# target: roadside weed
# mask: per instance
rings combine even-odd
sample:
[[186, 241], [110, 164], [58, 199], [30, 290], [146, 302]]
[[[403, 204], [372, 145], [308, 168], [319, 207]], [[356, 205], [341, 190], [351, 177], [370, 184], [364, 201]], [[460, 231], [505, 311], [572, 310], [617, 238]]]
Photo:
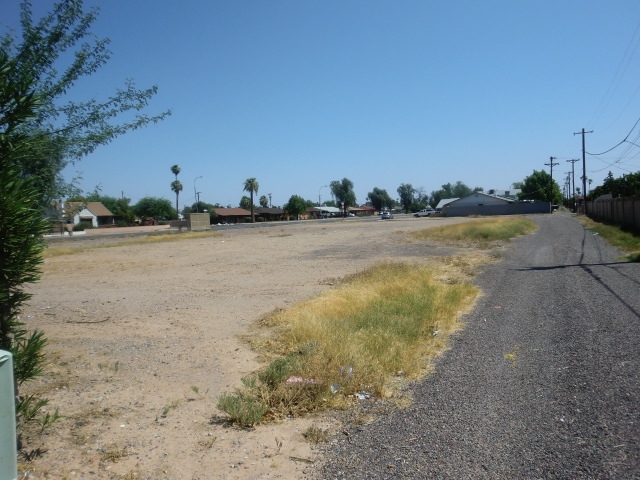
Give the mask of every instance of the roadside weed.
[[627, 260], [634, 262], [640, 262], [640, 237], [622, 229], [618, 226], [611, 225], [600, 223], [583, 216], [579, 216], [580, 220], [586, 228], [602, 236], [613, 245], [623, 250], [628, 253]]

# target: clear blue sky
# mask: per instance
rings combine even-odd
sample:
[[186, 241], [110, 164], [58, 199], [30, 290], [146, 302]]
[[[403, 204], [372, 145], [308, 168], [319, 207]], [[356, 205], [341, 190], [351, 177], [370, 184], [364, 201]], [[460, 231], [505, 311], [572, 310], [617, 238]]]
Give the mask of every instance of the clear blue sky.
[[[345, 177], [353, 181], [358, 202], [363, 204], [373, 187], [384, 188], [394, 199], [402, 182], [430, 192], [459, 179], [471, 187], [506, 189], [535, 170], [548, 169], [549, 156], [557, 157], [553, 176], [562, 186], [572, 158], [581, 159], [580, 128], [594, 131], [586, 136], [587, 152], [602, 153], [623, 140], [640, 117], [640, 3], [636, 0], [441, 1], [257, 0], [103, 0], [94, 33], [111, 38], [112, 61], [73, 92], [79, 98], [105, 98], [130, 77], [140, 88], [159, 85], [149, 113], [172, 109], [173, 115], [160, 124], [132, 132], [91, 154], [67, 173], [82, 172], [82, 190], [91, 191], [99, 184], [104, 195], [130, 197], [133, 204], [146, 195], [176, 200], [169, 185], [173, 178], [170, 165], [179, 164], [184, 188], [179, 208], [194, 202], [194, 181], [203, 201], [238, 206], [246, 178], [255, 177], [260, 185], [258, 196], [271, 193], [273, 205], [283, 205], [293, 193], [310, 200], [329, 199], [329, 189], [322, 186]], [[587, 176], [598, 186], [611, 169], [615, 177], [640, 170], [640, 147], [627, 143], [602, 156], [587, 155]], [[0, 0], [2, 30], [15, 23], [19, 0]], [[640, 145], [640, 126], [636, 126], [627, 140]], [[582, 161], [575, 164], [576, 187], [582, 174]], [[37, 0], [38, 9], [53, 2]]]

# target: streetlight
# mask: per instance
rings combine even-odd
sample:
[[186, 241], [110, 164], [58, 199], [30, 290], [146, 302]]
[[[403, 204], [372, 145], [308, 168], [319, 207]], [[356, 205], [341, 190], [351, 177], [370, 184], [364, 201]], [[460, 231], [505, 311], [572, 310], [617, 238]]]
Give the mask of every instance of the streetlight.
[[196, 213], [198, 213], [198, 204], [197, 200], [198, 194], [196, 191], [196, 180], [204, 177], [200, 176], [197, 176], [199, 177], [194, 178], [194, 197], [196, 201]]
[[328, 185], [323, 185], [325, 186], [321, 186], [319, 190], [318, 201], [318, 206], [321, 206], [321, 192], [322, 188], [328, 187]]

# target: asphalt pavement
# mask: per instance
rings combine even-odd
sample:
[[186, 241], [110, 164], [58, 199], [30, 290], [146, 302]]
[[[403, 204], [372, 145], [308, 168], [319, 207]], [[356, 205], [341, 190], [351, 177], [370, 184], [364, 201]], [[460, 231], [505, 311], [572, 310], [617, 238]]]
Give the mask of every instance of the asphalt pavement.
[[406, 409], [394, 410], [368, 425], [354, 425], [326, 449], [324, 465], [314, 471], [319, 478], [370, 479], [428, 478], [441, 479], [640, 479], [640, 264], [623, 261], [620, 252], [580, 223], [574, 216], [566, 212], [529, 216], [539, 227], [535, 233], [516, 239], [501, 261], [486, 268], [475, 280], [485, 293], [472, 312], [464, 317], [467, 326], [453, 341], [450, 349], [437, 360], [434, 373], [413, 387], [414, 403]]

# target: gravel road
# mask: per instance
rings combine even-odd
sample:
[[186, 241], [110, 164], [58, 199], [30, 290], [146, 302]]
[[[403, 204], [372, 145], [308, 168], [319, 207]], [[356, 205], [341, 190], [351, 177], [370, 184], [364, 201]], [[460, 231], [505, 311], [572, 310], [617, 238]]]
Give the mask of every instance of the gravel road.
[[396, 479], [400, 478], [477, 479], [621, 479], [640, 478], [640, 265], [620, 261], [620, 253], [566, 212], [530, 217], [540, 226], [536, 233], [517, 239], [501, 261], [486, 268], [476, 281], [486, 294], [465, 319], [467, 326], [452, 343], [452, 348], [437, 361], [435, 373], [413, 387], [414, 405], [384, 415], [372, 424], [352, 428], [327, 448], [325, 464], [315, 472], [322, 479]]

